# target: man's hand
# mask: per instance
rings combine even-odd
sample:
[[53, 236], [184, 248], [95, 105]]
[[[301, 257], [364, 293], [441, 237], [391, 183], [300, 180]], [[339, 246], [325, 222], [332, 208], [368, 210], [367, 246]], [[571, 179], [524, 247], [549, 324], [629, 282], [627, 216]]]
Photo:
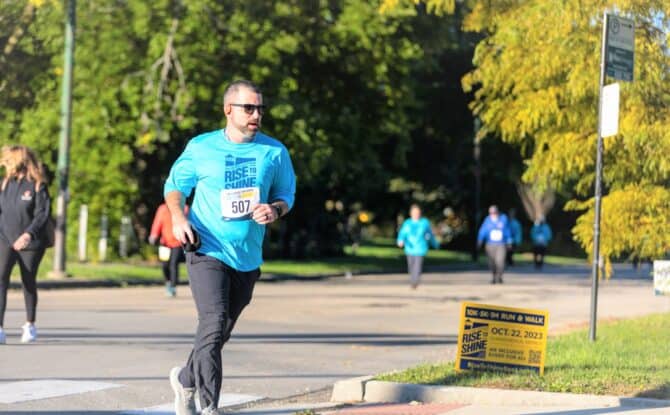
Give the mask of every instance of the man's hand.
[[189, 242], [193, 243], [195, 239], [192, 230], [191, 225], [183, 214], [179, 215], [172, 215], [172, 230], [175, 237], [182, 245]]
[[13, 244], [13, 249], [17, 251], [20, 251], [26, 248], [32, 239], [31, 235], [30, 234], [26, 232], [21, 235]]
[[174, 236], [182, 245], [188, 242], [193, 243], [195, 238], [190, 224], [184, 214], [183, 195], [178, 191], [172, 191], [165, 195], [165, 201], [172, 218], [172, 228]]
[[158, 238], [155, 236], [151, 235], [148, 237], [148, 241], [150, 245], [156, 245]]
[[276, 209], [270, 204], [257, 204], [252, 211], [252, 219], [257, 223], [261, 225], [266, 225], [271, 223], [278, 219]]
[[399, 241], [397, 244], [397, 245], [399, 248], [403, 248], [404, 247], [404, 243], [403, 241]]

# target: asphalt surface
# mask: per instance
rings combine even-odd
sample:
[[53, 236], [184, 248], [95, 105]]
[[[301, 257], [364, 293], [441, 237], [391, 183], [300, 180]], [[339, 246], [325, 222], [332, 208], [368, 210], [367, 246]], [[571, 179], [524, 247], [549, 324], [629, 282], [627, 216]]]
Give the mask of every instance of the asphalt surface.
[[[324, 389], [342, 379], [406, 368], [421, 363], [454, 359], [459, 311], [461, 301], [473, 301], [507, 306], [545, 309], [549, 311], [550, 335], [588, 325], [590, 290], [589, 267], [580, 267], [550, 267], [540, 274], [529, 267], [509, 270], [502, 285], [490, 285], [487, 271], [427, 273], [418, 289], [410, 290], [406, 275], [394, 274], [334, 278], [318, 281], [290, 281], [258, 284], [252, 304], [245, 310], [232, 339], [223, 350], [224, 374], [223, 391], [226, 399], [278, 399]], [[40, 290], [38, 318], [39, 341], [34, 344], [19, 344], [20, 327], [25, 319], [21, 291], [10, 291], [5, 324], [9, 344], [0, 347], [0, 413], [60, 413], [115, 414], [126, 411], [141, 411], [135, 413], [168, 413], [155, 408], [168, 408], [173, 397], [167, 379], [170, 368], [183, 363], [189, 353], [196, 322], [194, 307], [188, 288], [180, 285], [178, 298], [166, 298], [161, 287]], [[620, 269], [614, 278], [601, 284], [598, 313], [600, 321], [637, 316], [657, 312], [670, 312], [670, 297], [654, 296], [649, 272]], [[34, 399], [49, 391], [57, 395], [59, 388], [72, 387], [68, 382], [82, 388], [80, 393]], [[44, 383], [25, 385], [25, 381]], [[14, 389], [24, 386], [29, 392]], [[56, 386], [55, 380], [67, 382]]]

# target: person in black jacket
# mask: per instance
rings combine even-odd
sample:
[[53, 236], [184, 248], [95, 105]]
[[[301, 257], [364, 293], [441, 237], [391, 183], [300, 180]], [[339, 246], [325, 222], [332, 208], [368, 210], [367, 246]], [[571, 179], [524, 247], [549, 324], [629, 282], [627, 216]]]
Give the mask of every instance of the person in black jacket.
[[0, 156], [0, 166], [4, 167], [5, 174], [0, 187], [0, 344], [5, 344], [6, 338], [3, 328], [8, 286], [12, 269], [18, 261], [20, 269], [27, 317], [21, 340], [24, 343], [34, 342], [37, 337], [35, 322], [37, 299], [36, 277], [39, 264], [44, 254], [46, 246], [46, 225], [50, 215], [50, 199], [45, 181], [43, 167], [29, 148], [17, 145], [3, 147]]

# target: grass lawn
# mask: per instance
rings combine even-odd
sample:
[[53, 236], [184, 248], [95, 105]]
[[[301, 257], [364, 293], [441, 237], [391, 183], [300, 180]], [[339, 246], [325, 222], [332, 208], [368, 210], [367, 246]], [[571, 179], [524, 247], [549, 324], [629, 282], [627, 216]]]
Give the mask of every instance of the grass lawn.
[[[362, 245], [354, 251], [351, 246], [345, 247], [345, 255], [340, 257], [323, 258], [304, 260], [267, 260], [262, 267], [263, 274], [289, 275], [307, 278], [322, 275], [342, 274], [348, 271], [353, 273], [391, 271], [404, 272], [406, 267], [405, 257], [402, 251], [390, 243], [383, 241]], [[92, 262], [82, 263], [75, 261], [68, 261], [66, 268], [67, 272], [75, 278], [90, 279], [104, 279], [121, 281], [136, 280], [159, 281], [162, 277], [161, 264], [157, 262], [131, 260], [124, 262], [96, 263]], [[470, 260], [470, 256], [465, 253], [442, 250], [433, 250], [427, 255], [426, 266], [445, 266], [457, 264], [467, 264]], [[48, 273], [53, 267], [53, 252], [50, 248], [46, 253], [39, 270], [38, 279], [46, 279]], [[180, 275], [186, 278], [185, 265], [181, 264]], [[14, 271], [14, 278], [18, 280], [18, 267]]]
[[473, 372], [456, 372], [453, 362], [415, 367], [405, 371], [379, 376], [380, 380], [408, 383], [486, 387], [561, 392], [583, 393], [670, 399], [670, 312], [599, 325], [597, 342], [589, 343], [587, 331], [580, 331], [549, 338], [544, 376], [525, 373], [514, 374]]
[[[394, 239], [380, 238], [366, 243], [354, 250], [351, 246], [345, 247], [345, 256], [300, 260], [268, 260], [262, 265], [263, 274], [287, 275], [307, 278], [322, 275], [342, 274], [346, 272], [358, 273], [373, 272], [406, 272], [406, 261], [402, 250], [396, 247]], [[101, 279], [121, 281], [158, 281], [162, 280], [161, 264], [156, 261], [152, 262], [135, 260], [129, 260], [125, 262], [114, 262], [104, 263], [68, 261], [66, 268], [68, 273], [75, 278], [90, 279]], [[445, 250], [430, 250], [425, 261], [425, 267], [428, 271], [431, 267], [472, 266], [470, 253]], [[53, 252], [50, 248], [46, 253], [38, 274], [39, 279], [47, 279], [47, 274], [53, 267]], [[548, 257], [547, 263], [561, 265], [585, 264], [584, 260], [574, 258]], [[522, 264], [533, 262], [530, 253], [517, 254], [518, 262]], [[186, 278], [186, 268], [182, 263], [180, 275]], [[480, 254], [479, 265], [485, 266], [485, 256]], [[18, 279], [18, 267], [14, 271], [15, 279]]]

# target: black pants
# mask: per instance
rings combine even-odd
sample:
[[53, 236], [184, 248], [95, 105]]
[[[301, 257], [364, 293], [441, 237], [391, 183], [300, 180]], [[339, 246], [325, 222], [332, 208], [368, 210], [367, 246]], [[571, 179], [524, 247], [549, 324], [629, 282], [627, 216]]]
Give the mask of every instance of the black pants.
[[199, 253], [188, 253], [186, 260], [190, 284], [198, 315], [198, 325], [194, 345], [186, 365], [179, 375], [179, 380], [184, 387], [195, 387], [199, 390], [202, 409], [218, 403], [222, 380], [221, 350], [230, 337], [234, 326], [242, 311], [251, 300], [254, 286], [260, 275], [259, 269], [247, 272], [238, 271], [216, 259]]
[[547, 247], [543, 245], [534, 245], [533, 249], [534, 259], [534, 263], [536, 268], [542, 268], [544, 261], [544, 257], [546, 253]]
[[170, 283], [174, 287], [178, 286], [179, 278], [179, 263], [184, 261], [184, 252], [182, 247], [178, 247], [174, 248], [171, 248], [169, 260], [163, 263], [163, 272], [165, 281]]
[[511, 266], [515, 265], [513, 256], [516, 250], [517, 245], [516, 244], [512, 244], [512, 246], [508, 248], [506, 256], [506, 261], [507, 265]]
[[0, 328], [4, 323], [4, 316], [6, 309], [7, 292], [9, 287], [10, 276], [14, 265], [18, 262], [20, 268], [26, 311], [26, 320], [29, 322], [34, 322], [36, 317], [36, 310], [38, 298], [37, 294], [36, 277], [39, 265], [44, 253], [44, 248], [33, 250], [16, 251], [4, 241], [0, 240]]

